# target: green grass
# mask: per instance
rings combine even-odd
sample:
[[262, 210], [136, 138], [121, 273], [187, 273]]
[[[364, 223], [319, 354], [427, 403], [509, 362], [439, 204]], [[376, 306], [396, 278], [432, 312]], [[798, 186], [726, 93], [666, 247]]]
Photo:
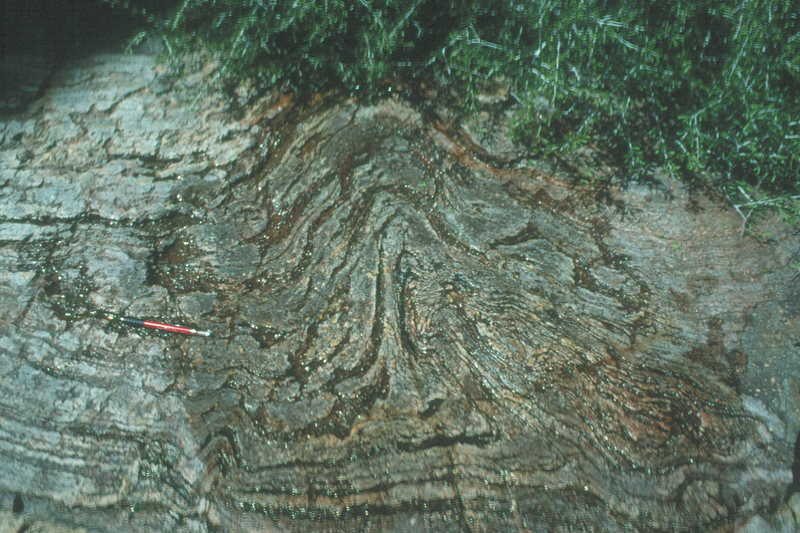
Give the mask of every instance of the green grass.
[[246, 80], [263, 89], [280, 84], [301, 92], [337, 87], [371, 97], [393, 84], [432, 80], [456, 92], [467, 111], [477, 107], [476, 94], [489, 83], [503, 79], [518, 104], [511, 135], [537, 156], [572, 153], [580, 146], [600, 147], [622, 181], [646, 179], [659, 167], [691, 183], [714, 186], [747, 220], [754, 211], [777, 210], [796, 223], [800, 215], [800, 0], [615, 0], [404, 0], [181, 0], [165, 18], [149, 17], [150, 30], [162, 38], [173, 57], [202, 48], [219, 55], [218, 75], [231, 86]]

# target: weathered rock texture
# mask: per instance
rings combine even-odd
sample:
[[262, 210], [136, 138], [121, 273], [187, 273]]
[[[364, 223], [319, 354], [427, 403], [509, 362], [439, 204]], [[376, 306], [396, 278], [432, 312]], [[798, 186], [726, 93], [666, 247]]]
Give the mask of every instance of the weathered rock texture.
[[[492, 156], [466, 131], [395, 100], [368, 107], [349, 102], [302, 107], [285, 98], [266, 98], [235, 116], [206, 96], [196, 96], [204, 79], [164, 80], [148, 56], [102, 56], [62, 69], [32, 108], [0, 124], [0, 374], [0, 504], [7, 527], [69, 527], [95, 531], [722, 531], [735, 527], [792, 531], [796, 524], [784, 502], [791, 484], [794, 441], [798, 431], [798, 273], [798, 239], [785, 230], [771, 242], [741, 236], [735, 215], [665, 180], [667, 191], [632, 188], [616, 194], [617, 209], [595, 201], [590, 193], [523, 164]], [[107, 311], [210, 327], [212, 338], [181, 337], [118, 326], [101, 318]]]

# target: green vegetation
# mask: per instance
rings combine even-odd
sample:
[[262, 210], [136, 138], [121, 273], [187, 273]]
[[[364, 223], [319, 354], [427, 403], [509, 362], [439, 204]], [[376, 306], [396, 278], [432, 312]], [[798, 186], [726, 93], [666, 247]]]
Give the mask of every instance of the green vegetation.
[[479, 90], [500, 79], [519, 104], [512, 135], [538, 156], [573, 153], [580, 145], [600, 149], [626, 179], [643, 179], [660, 167], [696, 184], [713, 184], [747, 220], [754, 209], [774, 208], [798, 222], [800, 213], [800, 0], [448, 0], [181, 0], [166, 18], [150, 17], [151, 26], [176, 58], [201, 46], [220, 56], [218, 75], [231, 84], [251, 79], [258, 88], [283, 83], [302, 92], [337, 86], [369, 97], [395, 83], [431, 80], [462, 95], [466, 109], [474, 108]]

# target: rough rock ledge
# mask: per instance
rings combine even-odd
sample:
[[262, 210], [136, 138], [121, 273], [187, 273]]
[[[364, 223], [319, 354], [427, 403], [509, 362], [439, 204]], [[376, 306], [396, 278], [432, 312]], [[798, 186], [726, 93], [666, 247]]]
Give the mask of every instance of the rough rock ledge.
[[[179, 80], [162, 77], [152, 57], [104, 55], [72, 63], [56, 71], [40, 99], [0, 122], [0, 515], [1, 531], [668, 531], [795, 531], [800, 502], [791, 496], [793, 455], [800, 422], [800, 327], [799, 238], [778, 225], [770, 238], [741, 237], [734, 213], [665, 179], [662, 191], [633, 187], [614, 193], [623, 212], [594, 200], [590, 192], [520, 163], [487, 157], [479, 138], [397, 100], [367, 106], [346, 102], [304, 107], [272, 95], [236, 113], [202, 92], [203, 73]], [[182, 337], [126, 327], [102, 320], [105, 311], [210, 327], [212, 338]]]

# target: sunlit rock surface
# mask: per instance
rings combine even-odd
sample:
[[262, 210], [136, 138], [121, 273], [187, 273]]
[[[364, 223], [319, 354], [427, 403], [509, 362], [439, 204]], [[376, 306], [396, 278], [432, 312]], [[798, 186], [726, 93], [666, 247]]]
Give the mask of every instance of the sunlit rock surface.
[[[497, 146], [438, 116], [393, 99], [369, 106], [349, 102], [301, 107], [287, 98], [268, 97], [235, 114], [202, 93], [204, 77], [166, 80], [148, 56], [101, 56], [62, 68], [27, 111], [4, 117], [0, 129], [0, 526], [97, 531], [726, 531], [792, 531], [796, 526], [788, 501], [798, 424], [798, 351], [800, 320], [797, 236], [776, 223], [760, 240], [740, 236], [740, 220], [725, 208], [666, 179], [661, 190], [637, 187], [615, 192], [611, 204], [530, 165], [488, 153], [481, 146]], [[108, 312], [188, 324], [213, 331], [211, 338], [177, 336], [117, 325], [103, 318]]]

